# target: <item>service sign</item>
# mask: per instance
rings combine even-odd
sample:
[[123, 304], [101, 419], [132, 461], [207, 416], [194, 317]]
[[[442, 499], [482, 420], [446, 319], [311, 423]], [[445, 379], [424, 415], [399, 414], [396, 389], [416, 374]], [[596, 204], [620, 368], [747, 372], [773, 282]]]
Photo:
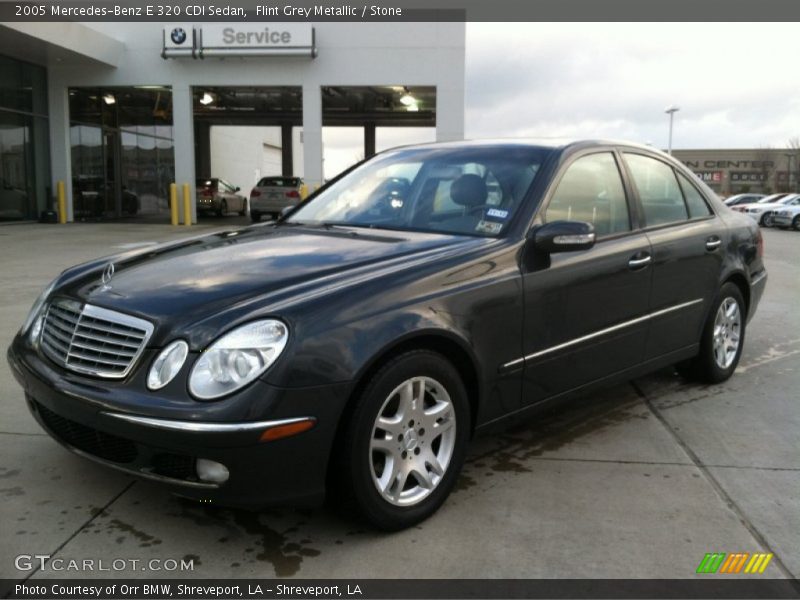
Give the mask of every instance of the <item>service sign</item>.
[[315, 32], [312, 25], [303, 23], [282, 24], [278, 23], [224, 23], [220, 24], [206, 24], [194, 27], [184, 26], [169, 27], [164, 29], [164, 41], [162, 56], [166, 58], [185, 57], [201, 58], [219, 56], [303, 56], [312, 58], [316, 57]]
[[202, 35], [202, 44], [204, 49], [217, 48], [253, 48], [257, 49], [296, 48], [309, 48], [313, 45], [312, 26], [305, 24], [225, 23], [227, 24], [205, 24], [201, 27]]

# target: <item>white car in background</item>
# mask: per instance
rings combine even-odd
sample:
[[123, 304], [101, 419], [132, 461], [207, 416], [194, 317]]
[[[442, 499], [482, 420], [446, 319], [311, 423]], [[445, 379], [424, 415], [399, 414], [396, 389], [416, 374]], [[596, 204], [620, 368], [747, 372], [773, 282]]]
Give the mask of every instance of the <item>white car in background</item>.
[[285, 208], [295, 206], [302, 201], [301, 192], [303, 180], [298, 177], [273, 176], [262, 178], [253, 189], [250, 194], [250, 215], [252, 222], [258, 222], [265, 215], [272, 219], [277, 219]]
[[725, 198], [724, 202], [727, 206], [732, 207], [738, 205], [755, 203], [763, 199], [765, 196], [764, 194], [746, 193], [738, 194]]
[[772, 224], [777, 227], [784, 228], [792, 227], [795, 231], [800, 231], [800, 204], [790, 204], [774, 211], [771, 216]]
[[744, 213], [763, 227], [768, 227], [772, 226], [772, 217], [774, 212], [787, 206], [791, 206], [800, 205], [800, 194], [784, 194], [775, 194], [762, 199], [757, 203], [733, 206], [732, 210]]

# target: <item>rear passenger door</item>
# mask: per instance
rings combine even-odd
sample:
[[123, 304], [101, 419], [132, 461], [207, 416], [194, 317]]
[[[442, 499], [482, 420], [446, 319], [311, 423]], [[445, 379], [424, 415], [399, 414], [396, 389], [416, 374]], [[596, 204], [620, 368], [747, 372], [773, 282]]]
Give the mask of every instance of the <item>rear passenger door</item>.
[[723, 247], [727, 242], [727, 231], [722, 222], [713, 212], [697, 186], [684, 174], [657, 157], [627, 150], [622, 155], [639, 203], [640, 218], [652, 248], [652, 285], [650, 305], [650, 328], [644, 358], [648, 360], [679, 350], [698, 342], [708, 307], [716, 292], [722, 265]]
[[609, 150], [580, 155], [565, 166], [546, 196], [537, 221], [543, 223], [566, 220], [589, 222], [595, 227], [596, 243], [592, 249], [550, 254], [542, 264], [526, 264], [523, 273], [525, 316], [523, 330], [524, 371], [523, 397], [526, 404], [534, 403], [635, 366], [642, 360], [647, 333], [646, 316], [651, 284], [650, 246], [646, 235], [633, 226], [629, 202], [615, 153]]

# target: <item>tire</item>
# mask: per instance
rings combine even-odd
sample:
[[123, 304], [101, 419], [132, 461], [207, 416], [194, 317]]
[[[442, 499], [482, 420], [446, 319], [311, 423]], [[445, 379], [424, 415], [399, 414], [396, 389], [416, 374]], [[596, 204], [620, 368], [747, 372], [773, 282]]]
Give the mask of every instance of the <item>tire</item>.
[[223, 199], [220, 204], [220, 206], [216, 214], [219, 218], [225, 215], [228, 211], [227, 202]]
[[771, 227], [773, 226], [773, 222], [772, 215], [768, 212], [761, 217], [759, 222], [760, 226], [765, 227]]
[[247, 212], [247, 202], [245, 199], [242, 203], [242, 210], [238, 212], [239, 216], [246, 216]]
[[[400, 530], [421, 522], [438, 510], [452, 490], [463, 464], [471, 429], [469, 404], [466, 390], [458, 372], [448, 360], [438, 353], [425, 350], [406, 352], [392, 359], [371, 377], [359, 398], [341, 443], [335, 484], [340, 497], [374, 527], [387, 531]], [[423, 397], [421, 412], [410, 399]]]
[[792, 224], [792, 228], [797, 231], [800, 231], [800, 214], [793, 218]]
[[261, 214], [257, 212], [253, 212], [252, 209], [250, 213], [250, 218], [253, 223], [256, 223], [261, 221]]
[[[722, 286], [712, 304], [708, 319], [703, 328], [699, 354], [694, 358], [676, 365], [678, 372], [688, 379], [711, 383], [720, 383], [730, 378], [737, 367], [744, 345], [746, 325], [746, 310], [741, 291], [735, 284], [728, 282]], [[735, 349], [731, 349], [734, 336], [737, 341]], [[727, 319], [722, 316], [723, 312], [729, 315]], [[738, 317], [738, 324], [735, 324], [734, 317]], [[720, 333], [721, 337], [715, 336], [715, 331]], [[732, 304], [737, 305], [735, 310], [731, 308]], [[724, 346], [726, 351], [720, 350]]]

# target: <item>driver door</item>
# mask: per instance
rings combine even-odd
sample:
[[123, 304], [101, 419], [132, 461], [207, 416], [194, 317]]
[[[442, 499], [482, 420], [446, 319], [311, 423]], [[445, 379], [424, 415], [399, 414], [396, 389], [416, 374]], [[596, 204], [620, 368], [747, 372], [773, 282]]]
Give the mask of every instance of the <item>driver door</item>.
[[643, 360], [648, 325], [647, 316], [652, 275], [650, 242], [645, 234], [633, 228], [630, 205], [615, 154], [611, 150], [581, 155], [566, 166], [545, 198], [539, 220], [544, 223], [561, 220], [590, 222], [595, 226], [596, 244], [588, 250], [554, 253], [524, 261], [531, 265], [523, 268], [523, 281], [525, 312], [523, 331], [524, 369], [523, 404], [531, 404], [568, 391], [636, 365]]

